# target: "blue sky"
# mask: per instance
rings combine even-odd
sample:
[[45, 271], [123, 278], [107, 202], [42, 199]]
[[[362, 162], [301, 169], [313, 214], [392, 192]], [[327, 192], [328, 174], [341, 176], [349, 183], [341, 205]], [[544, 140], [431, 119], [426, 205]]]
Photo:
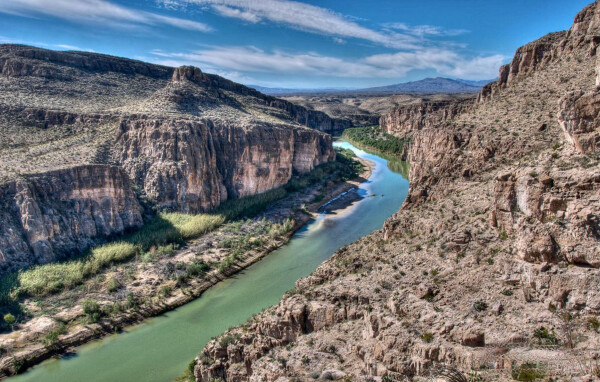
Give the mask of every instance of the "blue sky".
[[511, 59], [516, 48], [547, 33], [569, 28], [575, 15], [591, 0], [317, 0], [298, 1], [276, 0], [0, 0], [0, 43], [20, 43], [61, 50], [87, 50], [174, 66], [190, 64], [242, 83], [276, 87], [363, 87], [384, 85], [435, 76], [470, 79], [490, 79], [496, 77], [498, 67]]

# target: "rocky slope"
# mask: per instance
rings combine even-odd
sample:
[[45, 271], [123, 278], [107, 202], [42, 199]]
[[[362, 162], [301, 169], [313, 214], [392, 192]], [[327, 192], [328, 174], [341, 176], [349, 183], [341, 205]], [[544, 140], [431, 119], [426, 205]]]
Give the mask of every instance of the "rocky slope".
[[473, 102], [472, 98], [462, 100], [453, 100], [424, 102], [400, 106], [395, 108], [391, 111], [380, 118], [379, 124], [383, 130], [390, 134], [396, 135], [404, 137], [413, 131], [417, 131], [426, 128], [431, 128], [451, 120], [463, 112], [469, 109]]
[[111, 56], [79, 52], [58, 52], [20, 45], [0, 45], [0, 152], [1, 214], [4, 218], [0, 240], [0, 270], [16, 269], [27, 265], [55, 260], [140, 226], [144, 212], [141, 203], [165, 209], [189, 212], [203, 211], [217, 206], [224, 200], [252, 195], [284, 185], [294, 173], [302, 173], [334, 158], [329, 132], [349, 127], [349, 121], [331, 118], [324, 113], [309, 110], [191, 67], [170, 68]]
[[402, 209], [380, 230], [341, 249], [310, 276], [297, 282], [296, 289], [284, 296], [280, 303], [208, 344], [197, 357], [194, 373], [197, 382], [218, 379], [225, 381], [302, 381], [312, 379], [363, 381], [387, 381], [435, 374], [441, 364], [491, 380], [519, 378], [519, 372], [545, 376], [598, 378], [600, 291], [600, 181], [596, 95], [597, 53], [600, 31], [600, 3], [596, 2], [579, 12], [570, 31], [550, 35], [519, 49], [511, 65], [501, 68], [499, 82], [483, 89], [476, 103], [445, 119], [446, 111], [434, 110], [430, 119], [387, 116], [387, 128], [402, 137], [411, 137], [406, 151], [410, 162], [411, 193]]

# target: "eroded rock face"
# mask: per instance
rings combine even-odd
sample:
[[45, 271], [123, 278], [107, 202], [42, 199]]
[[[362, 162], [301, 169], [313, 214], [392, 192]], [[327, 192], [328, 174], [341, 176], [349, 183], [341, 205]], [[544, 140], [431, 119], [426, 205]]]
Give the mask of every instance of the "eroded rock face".
[[0, 189], [0, 215], [2, 222], [0, 229], [0, 268], [1, 272], [17, 269], [24, 266], [54, 261], [114, 236], [139, 227], [143, 224], [142, 216], [143, 210], [138, 201], [127, 174], [120, 168], [108, 166], [83, 166], [75, 168], [22, 178], [4, 185]]
[[583, 176], [573, 185], [574, 173], [562, 172], [547, 174], [538, 174], [534, 171], [523, 170], [505, 173], [498, 176], [495, 183], [494, 209], [492, 210], [493, 222], [500, 229], [507, 233], [516, 235], [516, 256], [524, 261], [537, 263], [566, 261], [573, 264], [582, 264], [600, 267], [600, 251], [598, 247], [600, 214], [600, 207], [597, 202], [600, 188], [600, 173], [594, 172]]
[[184, 211], [197, 212], [215, 207], [228, 198], [237, 198], [257, 194], [286, 184], [294, 172], [302, 173], [310, 171], [316, 166], [334, 159], [335, 155], [331, 145], [331, 136], [310, 129], [268, 125], [245, 129], [234, 126], [217, 126], [210, 121], [196, 122], [181, 120], [135, 120], [122, 121], [117, 142], [122, 149], [118, 160], [134, 179], [142, 185], [149, 198], [162, 208]]
[[559, 101], [558, 119], [568, 141], [582, 154], [588, 154], [600, 151], [600, 91], [596, 90], [595, 92], [585, 93], [581, 91], [571, 92]]
[[499, 77], [497, 81], [484, 86], [477, 99], [477, 102], [483, 102], [495, 96], [500, 89], [504, 88], [513, 82], [522, 77], [526, 76], [537, 68], [551, 61], [557, 54], [557, 44], [562, 42], [568, 32], [555, 32], [547, 35], [535, 41], [518, 48], [513, 59], [510, 64], [505, 65], [500, 68]]
[[463, 101], [449, 101], [427, 102], [402, 106], [394, 108], [390, 113], [381, 117], [379, 123], [383, 130], [390, 134], [403, 137], [408, 133], [437, 126], [446, 122], [452, 119], [472, 105], [473, 100], [465, 100]]

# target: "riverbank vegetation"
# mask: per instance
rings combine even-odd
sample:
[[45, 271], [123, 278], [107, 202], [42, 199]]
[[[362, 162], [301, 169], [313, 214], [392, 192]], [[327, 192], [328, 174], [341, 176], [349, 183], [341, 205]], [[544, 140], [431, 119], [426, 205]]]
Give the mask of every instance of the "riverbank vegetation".
[[352, 143], [376, 150], [386, 154], [394, 156], [399, 158], [403, 152], [404, 140], [398, 138], [381, 130], [380, 126], [370, 126], [368, 127], [363, 127], [346, 129], [343, 133], [342, 137]]
[[[170, 212], [159, 212], [137, 231], [123, 236], [117, 240], [92, 248], [76, 257], [66, 261], [35, 266], [21, 271], [7, 274], [0, 278], [0, 311], [2, 315], [7, 313], [14, 314], [18, 323], [28, 319], [19, 303], [24, 297], [38, 299], [67, 290], [73, 289], [107, 269], [117, 264], [139, 259], [143, 263], [151, 263], [162, 258], [173, 256], [179, 249], [190, 241], [218, 228], [229, 222], [235, 223], [258, 214], [271, 204], [297, 191], [323, 181], [334, 182], [344, 181], [356, 177], [362, 170], [362, 165], [354, 159], [354, 153], [349, 150], [339, 150], [335, 161], [324, 164], [305, 174], [295, 174], [285, 186], [253, 196], [239, 199], [228, 200], [212, 211], [205, 213], [193, 214]], [[219, 270], [224, 271], [232, 266], [244, 251], [257, 247], [265, 239], [257, 240], [248, 235], [241, 237], [232, 244], [230, 254], [221, 264], [217, 264]], [[279, 223], [265, 224], [266, 237], [281, 235], [291, 229], [292, 223], [289, 219]], [[107, 280], [107, 288], [118, 289], [115, 280]], [[0, 322], [6, 331], [10, 326], [5, 322]]]

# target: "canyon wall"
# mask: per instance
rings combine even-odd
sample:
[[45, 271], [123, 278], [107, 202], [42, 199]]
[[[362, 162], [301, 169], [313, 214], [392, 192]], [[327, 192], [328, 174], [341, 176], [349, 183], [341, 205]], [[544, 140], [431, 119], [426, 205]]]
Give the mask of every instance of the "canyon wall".
[[237, 198], [254, 195], [286, 184], [294, 173], [304, 173], [335, 158], [330, 135], [307, 129], [268, 125], [246, 129], [231, 125], [217, 125], [211, 121], [159, 120], [130, 119], [121, 123], [116, 142], [121, 149], [117, 159], [135, 181], [142, 186], [150, 200], [161, 208], [190, 212], [201, 212], [215, 207], [228, 198]]
[[381, 117], [379, 123], [383, 130], [388, 133], [401, 137], [412, 131], [421, 130], [425, 128], [430, 128], [454, 119], [458, 115], [466, 110], [473, 104], [473, 100], [469, 100], [457, 101], [452, 100], [448, 101], [441, 101], [425, 102], [400, 106], [395, 108], [387, 114]]
[[67, 257], [94, 244], [104, 241], [109, 238], [140, 227], [143, 223], [143, 209], [138, 200], [128, 176], [123, 170], [117, 167], [102, 166], [83, 166], [36, 175], [28, 175], [0, 186], [0, 268], [0, 272], [13, 270], [33, 264], [45, 263]]

